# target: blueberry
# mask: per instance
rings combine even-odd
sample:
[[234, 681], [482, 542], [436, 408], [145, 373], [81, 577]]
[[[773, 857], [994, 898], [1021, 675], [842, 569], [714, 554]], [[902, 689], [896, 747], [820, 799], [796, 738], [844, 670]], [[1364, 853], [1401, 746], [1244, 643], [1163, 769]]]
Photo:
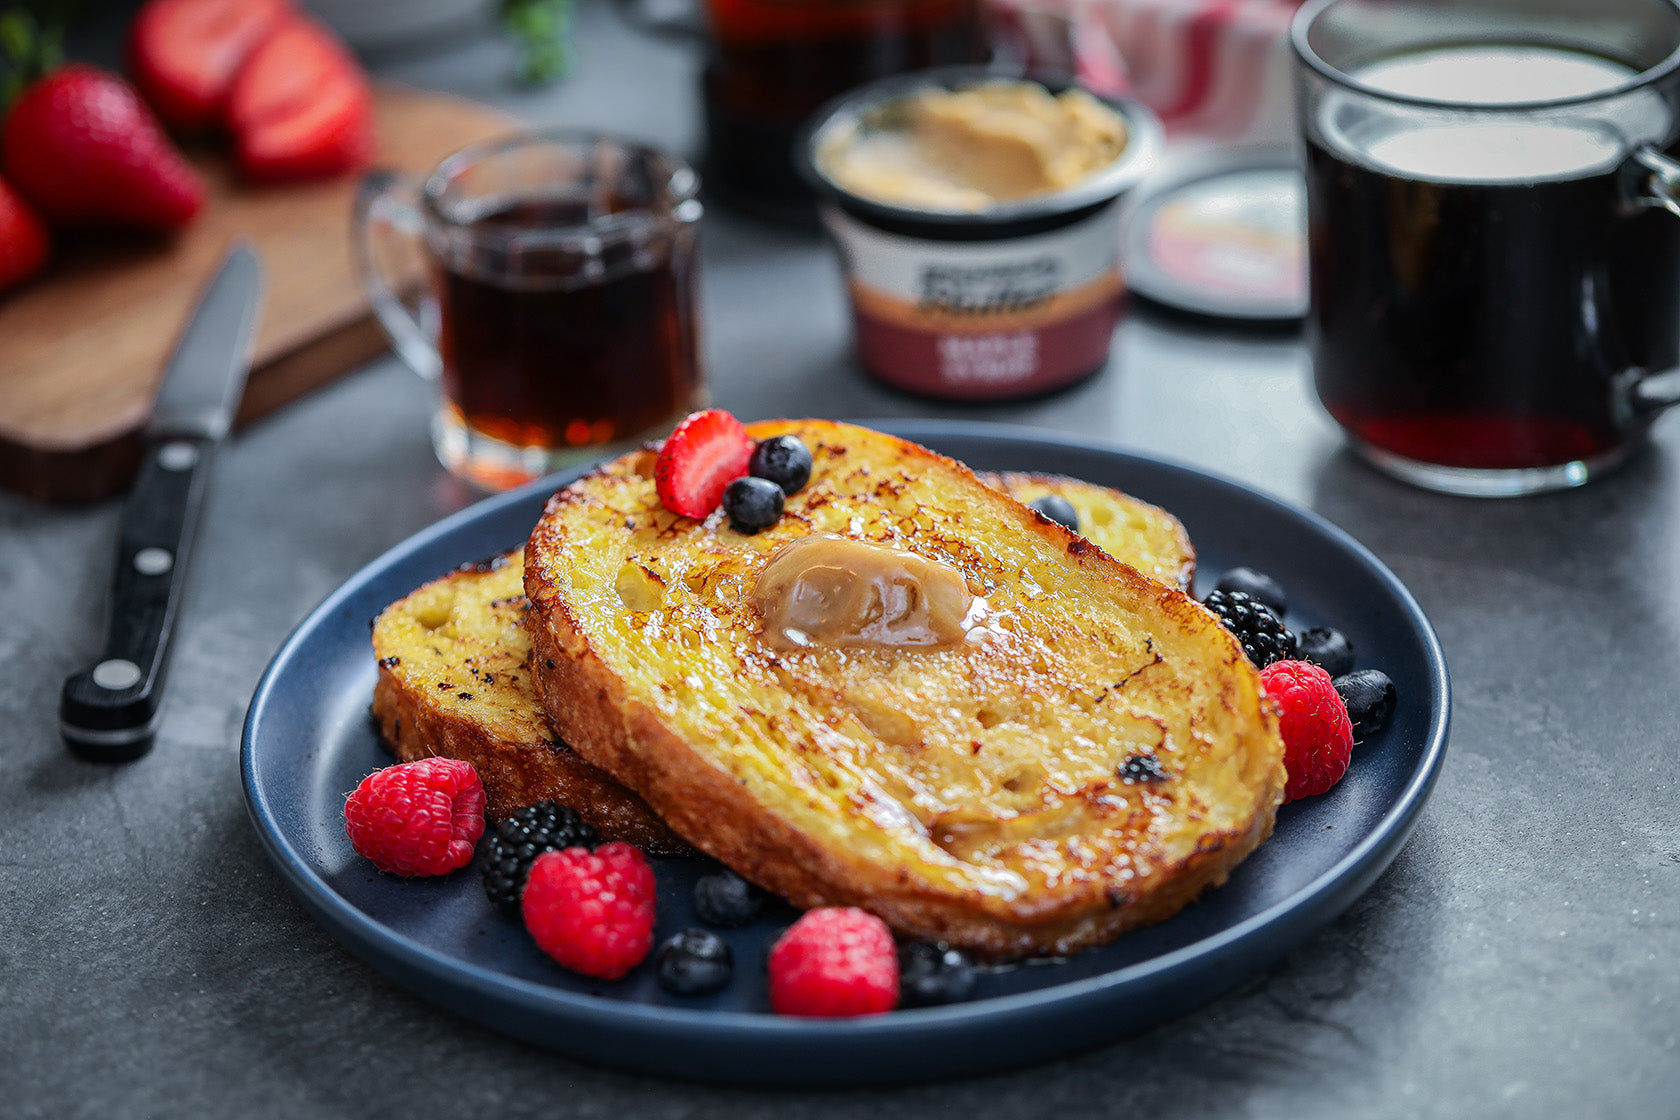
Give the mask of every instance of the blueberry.
[[1215, 586], [1215, 590], [1241, 593], [1259, 601], [1266, 606], [1281, 619], [1287, 614], [1288, 602], [1287, 595], [1282, 586], [1270, 576], [1245, 566], [1231, 569], [1222, 575]]
[[974, 968], [968, 957], [959, 950], [928, 942], [911, 942], [900, 949], [900, 1003], [906, 1007], [929, 1006], [958, 1002], [968, 997], [974, 985]]
[[787, 496], [797, 492], [809, 481], [813, 464], [812, 455], [804, 443], [796, 436], [784, 435], [760, 441], [754, 449], [749, 461], [749, 475], [774, 482]]
[[756, 919], [764, 905], [766, 894], [758, 887], [731, 871], [724, 869], [703, 876], [696, 882], [693, 893], [693, 903], [697, 917], [708, 924], [725, 928], [742, 926]]
[[1363, 669], [1333, 678], [1333, 683], [1346, 705], [1356, 739], [1362, 739], [1376, 732], [1386, 723], [1396, 707], [1397, 697], [1393, 682], [1385, 673], [1376, 669]]
[[722, 506], [734, 531], [750, 535], [775, 524], [781, 517], [784, 505], [784, 495], [780, 486], [767, 479], [750, 476], [744, 476], [729, 483], [724, 492]]
[[1028, 503], [1030, 508], [1076, 533], [1080, 531], [1079, 517], [1077, 511], [1067, 499], [1058, 494], [1047, 494]]
[[727, 986], [733, 976], [732, 953], [727, 943], [718, 934], [698, 928], [687, 928], [667, 939], [658, 950], [656, 960], [658, 982], [664, 990], [678, 996], [698, 996], [718, 991]]
[[1316, 663], [1333, 677], [1339, 677], [1352, 671], [1355, 664], [1355, 654], [1351, 644], [1344, 634], [1332, 627], [1311, 627], [1298, 634], [1298, 658]]

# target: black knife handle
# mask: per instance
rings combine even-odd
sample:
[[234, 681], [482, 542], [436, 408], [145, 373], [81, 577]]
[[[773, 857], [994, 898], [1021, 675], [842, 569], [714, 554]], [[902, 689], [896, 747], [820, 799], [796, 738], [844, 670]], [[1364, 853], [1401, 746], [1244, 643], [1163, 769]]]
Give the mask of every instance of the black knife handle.
[[101, 659], [66, 680], [61, 694], [60, 721], [62, 734], [72, 750], [91, 761], [125, 762], [144, 755], [153, 744], [173, 628], [186, 572], [190, 544], [200, 508], [214, 444], [209, 439], [181, 438], [156, 443], [146, 451], [119, 527], [107, 639]]

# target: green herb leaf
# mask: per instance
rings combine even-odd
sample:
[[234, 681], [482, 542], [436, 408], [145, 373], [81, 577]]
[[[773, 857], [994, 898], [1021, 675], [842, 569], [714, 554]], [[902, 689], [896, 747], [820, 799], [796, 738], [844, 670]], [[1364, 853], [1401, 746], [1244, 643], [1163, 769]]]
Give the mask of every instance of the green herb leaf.
[[522, 85], [539, 86], [552, 82], [568, 72], [573, 62], [570, 30], [573, 0], [501, 0], [499, 10], [503, 29], [518, 45], [520, 53], [515, 65], [515, 79]]

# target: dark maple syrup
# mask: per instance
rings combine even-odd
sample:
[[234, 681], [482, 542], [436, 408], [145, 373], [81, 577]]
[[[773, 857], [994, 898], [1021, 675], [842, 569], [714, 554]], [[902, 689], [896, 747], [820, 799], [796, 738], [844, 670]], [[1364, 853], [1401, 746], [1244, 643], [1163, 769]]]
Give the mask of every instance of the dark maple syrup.
[[466, 225], [460, 244], [471, 245], [439, 266], [439, 338], [445, 397], [468, 429], [516, 447], [588, 447], [636, 438], [666, 424], [695, 405], [700, 382], [696, 338], [691, 230], [655, 231], [646, 236], [603, 235], [597, 247], [564, 233], [593, 217], [586, 202], [542, 199], [505, 202], [489, 207]]

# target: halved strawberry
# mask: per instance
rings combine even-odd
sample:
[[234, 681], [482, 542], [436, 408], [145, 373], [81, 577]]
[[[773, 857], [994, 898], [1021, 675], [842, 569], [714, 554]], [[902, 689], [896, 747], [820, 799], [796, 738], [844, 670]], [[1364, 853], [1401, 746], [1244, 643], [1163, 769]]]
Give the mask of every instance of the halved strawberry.
[[289, 0], [147, 0], [136, 14], [129, 37], [130, 68], [138, 88], [165, 124], [185, 132], [201, 131], [221, 122], [234, 77], [248, 57], [294, 10]]
[[285, 22], [257, 47], [235, 78], [228, 104], [228, 121], [236, 137], [241, 167], [250, 178], [267, 181], [324, 177], [355, 171], [372, 160], [375, 144], [372, 98], [367, 77], [353, 55], [329, 29], [311, 19], [295, 17]]
[[656, 462], [655, 477], [657, 494], [666, 508], [681, 515], [697, 519], [703, 519], [719, 506], [728, 483], [746, 474], [755, 443], [738, 420], [725, 410], [711, 409], [691, 414], [679, 424], [665, 442]]
[[45, 263], [51, 251], [45, 225], [18, 193], [0, 180], [0, 292], [36, 273]]

